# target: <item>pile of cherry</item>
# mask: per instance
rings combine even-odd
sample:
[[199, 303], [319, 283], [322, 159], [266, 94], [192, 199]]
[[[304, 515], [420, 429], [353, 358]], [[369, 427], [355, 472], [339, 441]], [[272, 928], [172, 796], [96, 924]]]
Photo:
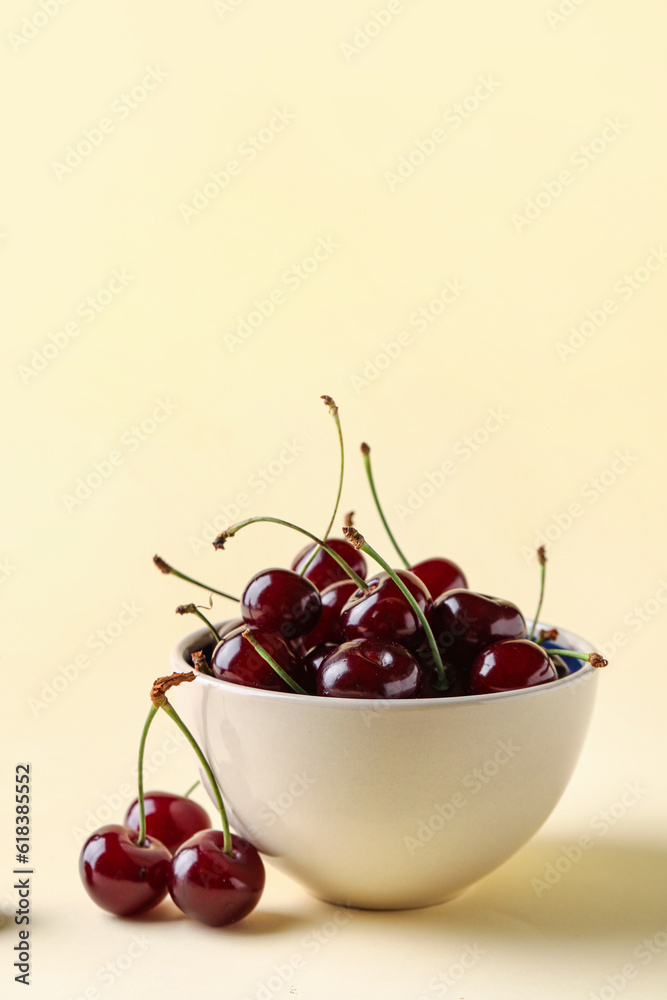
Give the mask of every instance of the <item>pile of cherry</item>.
[[[106, 826], [92, 834], [81, 851], [79, 869], [84, 886], [97, 905], [119, 916], [137, 915], [153, 907], [168, 894], [186, 915], [214, 927], [237, 922], [254, 909], [264, 888], [264, 865], [255, 847], [230, 831], [221, 792], [204, 754], [167, 699], [166, 691], [203, 673], [224, 682], [307, 697], [401, 699], [485, 696], [554, 682], [577, 670], [586, 659], [595, 667], [607, 664], [600, 656], [556, 648], [556, 631], [536, 631], [544, 594], [546, 556], [543, 549], [538, 550], [542, 584], [531, 634], [516, 604], [469, 590], [464, 572], [451, 560], [437, 556], [410, 565], [395, 539], [380, 506], [370, 465], [370, 447], [361, 446], [373, 500], [403, 568], [393, 569], [352, 524], [352, 514], [345, 517], [344, 538], [328, 536], [338, 511], [343, 481], [344, 451], [337, 406], [327, 395], [324, 399], [336, 423], [340, 445], [340, 474], [333, 514], [323, 538], [275, 517], [254, 517], [231, 526], [213, 542], [216, 550], [249, 524], [267, 520], [296, 530], [310, 539], [289, 568], [262, 569], [250, 579], [240, 599], [194, 580], [155, 555], [154, 562], [160, 570], [238, 603], [240, 616], [215, 627], [196, 604], [179, 605], [177, 613], [193, 613], [204, 621], [212, 637], [190, 656], [194, 670], [157, 679], [151, 692], [152, 707], [144, 726], [139, 751], [139, 794], [121, 825]], [[163, 709], [191, 743], [216, 799], [222, 830], [213, 830], [205, 810], [187, 797], [161, 792], [143, 793], [143, 753], [149, 727], [158, 709]], [[367, 555], [381, 568], [368, 578]]]
[[[360, 589], [328, 552], [313, 543], [297, 554], [291, 569], [271, 568], [255, 574], [244, 589], [240, 604], [241, 616], [218, 629], [220, 640], [208, 647], [210, 672], [222, 681], [276, 691], [293, 690], [326, 697], [365, 698], [405, 698], [487, 694], [547, 683], [579, 666], [575, 659], [571, 665], [547, 653], [544, 647], [528, 639], [525, 619], [516, 604], [470, 591], [462, 570], [449, 559], [434, 557], [393, 573], [404, 583], [432, 629], [444, 668], [445, 685], [439, 683], [434, 656], [417, 612], [386, 570], [367, 579], [367, 561], [348, 539], [332, 538], [326, 542], [365, 581], [367, 589]], [[281, 668], [286, 677], [281, 676], [248, 640], [248, 633]], [[199, 657], [199, 669], [207, 670]]]

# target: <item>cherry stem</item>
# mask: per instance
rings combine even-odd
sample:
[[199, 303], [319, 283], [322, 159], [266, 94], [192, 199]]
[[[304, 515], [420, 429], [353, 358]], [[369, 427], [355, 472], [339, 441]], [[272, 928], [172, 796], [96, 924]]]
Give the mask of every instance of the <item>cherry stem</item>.
[[213, 544], [215, 549], [223, 549], [227, 538], [233, 537], [238, 531], [252, 523], [265, 522], [275, 523], [295, 530], [308, 537], [328, 553], [355, 583], [357, 587], [365, 592], [369, 590], [369, 586], [347, 563], [340, 555], [324, 543], [324, 541], [305, 529], [285, 520], [268, 516], [256, 516], [237, 523], [224, 531], [214, 540]]
[[583, 653], [577, 651], [562, 649], [555, 649], [549, 648], [545, 650], [549, 656], [553, 656], [557, 655], [570, 657], [590, 662], [596, 668], [608, 666], [608, 661], [598, 654], [594, 652], [589, 654]]
[[194, 614], [202, 620], [210, 630], [218, 642], [220, 641], [220, 636], [217, 630], [199, 609], [196, 605], [192, 604], [180, 605], [174, 610], [178, 614]]
[[214, 794], [220, 815], [223, 832], [223, 853], [233, 857], [233, 850], [230, 829], [226, 812], [218, 784], [204, 755], [192, 734], [168, 700], [165, 695], [160, 706], [178, 727], [192, 746], [198, 758], [207, 777]]
[[558, 637], [558, 629], [553, 629], [547, 630], [541, 629], [536, 639], [532, 640], [538, 645], [543, 646], [546, 640], [555, 641]]
[[199, 672], [213, 677], [213, 671], [209, 666], [203, 651], [199, 650], [191, 653], [192, 662], [194, 669]]
[[439, 649], [431, 628], [426, 617], [413, 596], [400, 578], [385, 560], [368, 544], [360, 533], [354, 528], [349, 527], [343, 529], [346, 536], [356, 547], [378, 563], [396, 584], [410, 604], [422, 625], [432, 653], [438, 677], [435, 686], [438, 690], [444, 691], [448, 689], [450, 685], [446, 675]]
[[143, 846], [146, 838], [146, 821], [144, 795], [143, 764], [146, 740], [150, 726], [157, 711], [157, 706], [152, 705], [143, 728], [139, 745], [138, 762], [138, 800], [140, 820], [139, 826], [138, 845], [139, 847]]
[[531, 631], [530, 640], [533, 640], [538, 623], [543, 603], [545, 589], [546, 569], [546, 551], [544, 546], [540, 546], [537, 551], [537, 555], [540, 566], [541, 577], [540, 590], [537, 609], [535, 615]]
[[206, 585], [183, 573], [175, 569], [163, 560], [159, 555], [155, 555], [152, 560], [156, 566], [162, 573], [174, 575], [178, 578], [230, 600], [239, 603], [239, 598], [217, 589]]
[[270, 654], [258, 641], [250, 631], [247, 630], [242, 633], [242, 637], [246, 639], [254, 648], [258, 653], [272, 668], [292, 690], [296, 693], [304, 695], [307, 693], [299, 684], [290, 677]]
[[375, 486], [371, 467], [370, 456], [370, 447], [367, 443], [362, 443], [361, 448], [367, 476], [374, 501], [379, 515], [389, 538], [405, 568], [409, 569], [410, 565], [398, 544], [391, 530], [381, 507]]
[[183, 798], [189, 798], [189, 797], [196, 787], [201, 783], [198, 779], [184, 794]]
[[[331, 518], [327, 528], [322, 539], [326, 542], [334, 523], [340, 502], [342, 491], [344, 475], [344, 445], [341, 425], [337, 406], [332, 398], [327, 395], [323, 395], [322, 397], [335, 421], [338, 435], [340, 452], [340, 465], [338, 489], [335, 504]], [[300, 571], [302, 577], [311, 563], [321, 549], [321, 546], [317, 546], [313, 551], [310, 557]]]

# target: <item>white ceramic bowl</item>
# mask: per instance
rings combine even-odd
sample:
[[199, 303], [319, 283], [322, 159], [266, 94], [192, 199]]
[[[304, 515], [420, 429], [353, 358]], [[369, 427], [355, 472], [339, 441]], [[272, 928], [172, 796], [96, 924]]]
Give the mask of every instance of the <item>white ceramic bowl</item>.
[[[594, 702], [597, 670], [586, 663], [575, 674], [549, 684], [519, 691], [475, 697], [394, 701], [337, 699], [268, 692], [198, 675], [194, 682], [171, 690], [170, 699], [196, 736], [219, 782], [234, 828], [317, 897], [334, 903], [372, 909], [400, 909], [436, 904], [453, 897], [508, 859], [539, 829], [558, 802], [572, 774], [586, 734]], [[185, 637], [172, 652], [172, 668], [181, 671], [191, 666], [185, 656], [208, 641], [205, 629]], [[592, 647], [581, 638], [559, 629], [562, 646], [590, 653]]]

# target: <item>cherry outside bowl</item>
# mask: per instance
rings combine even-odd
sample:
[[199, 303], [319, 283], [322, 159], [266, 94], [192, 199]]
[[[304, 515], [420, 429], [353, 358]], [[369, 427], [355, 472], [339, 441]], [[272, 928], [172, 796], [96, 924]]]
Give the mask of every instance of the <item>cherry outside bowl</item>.
[[[507, 860], [541, 827], [563, 794], [579, 757], [593, 708], [598, 671], [585, 662], [577, 673], [538, 687], [492, 695], [416, 700], [348, 700], [263, 691], [204, 676], [170, 691], [170, 698], [198, 739], [221, 786], [233, 827], [256, 846], [274, 866], [289, 874], [317, 897], [337, 904], [372, 909], [397, 909], [427, 906], [448, 900]], [[185, 637], [171, 652], [172, 669], [180, 671], [190, 668], [189, 654], [207, 641], [205, 629]], [[559, 628], [562, 647], [591, 653], [592, 647], [582, 638]]]

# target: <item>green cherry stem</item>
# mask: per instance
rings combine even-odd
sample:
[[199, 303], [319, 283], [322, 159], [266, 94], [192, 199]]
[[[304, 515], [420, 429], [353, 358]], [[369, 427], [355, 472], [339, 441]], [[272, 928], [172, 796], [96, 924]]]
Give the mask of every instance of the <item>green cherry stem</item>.
[[533, 640], [541, 612], [545, 590], [546, 568], [546, 550], [544, 546], [540, 546], [537, 550], [537, 556], [540, 566], [541, 577], [540, 590], [537, 609], [535, 615], [529, 639]]
[[[327, 528], [323, 536], [323, 541], [326, 541], [331, 531], [337, 514], [340, 502], [343, 484], [344, 474], [344, 444], [338, 409], [337, 405], [331, 397], [323, 394], [322, 398], [329, 409], [330, 413], [334, 419], [338, 434], [340, 454], [340, 465], [338, 489], [335, 504], [332, 515]], [[321, 549], [321, 545], [314, 549], [312, 554], [300, 571], [300, 576], [304, 575], [308, 567]]]
[[209, 620], [208, 620], [195, 604], [188, 604], [186, 605], [179, 605], [175, 610], [176, 613], [181, 615], [186, 614], [194, 614], [202, 620], [210, 630], [218, 642], [220, 641], [220, 636], [217, 630]]
[[550, 657], [557, 655], [570, 657], [590, 662], [593, 667], [600, 668], [608, 665], [608, 661], [598, 654], [594, 653], [587, 654], [576, 651], [563, 649], [554, 649], [550, 648], [545, 650]]
[[371, 467], [370, 456], [370, 446], [365, 442], [361, 444], [361, 450], [372, 495], [379, 515], [389, 538], [405, 568], [409, 569], [410, 565], [398, 544], [391, 530], [381, 507], [375, 485]]
[[290, 677], [269, 653], [258, 641], [250, 631], [247, 630], [242, 633], [242, 637], [248, 641], [255, 649], [259, 654], [294, 692], [303, 695], [308, 694], [299, 684]]
[[143, 767], [144, 756], [146, 740], [150, 726], [157, 711], [157, 706], [153, 705], [150, 710], [143, 728], [139, 745], [138, 762], [138, 800], [140, 820], [137, 846], [142, 847], [146, 839], [146, 820], [144, 794]]
[[437, 690], [446, 691], [450, 686], [435, 638], [426, 617], [413, 596], [405, 585], [386, 561], [367, 543], [362, 535], [353, 527], [344, 527], [343, 531], [347, 539], [359, 550], [363, 552], [378, 563], [396, 584], [410, 604], [418, 618], [424, 630], [432, 653], [438, 676], [436, 684]]
[[224, 549], [226, 540], [248, 525], [253, 523], [266, 522], [279, 524], [299, 532], [318, 544], [334, 559], [361, 590], [368, 591], [369, 586], [347, 563], [339, 554], [326, 545], [324, 541], [305, 529], [285, 520], [269, 516], [256, 516], [237, 523], [224, 531], [212, 542], [215, 549]]
[[201, 783], [198, 779], [197, 781], [192, 784], [188, 790], [184, 793], [184, 798], [188, 798], [195, 789]]
[[174, 575], [178, 578], [214, 593], [225, 598], [238, 603], [239, 598], [217, 589], [206, 585], [183, 573], [175, 569], [158, 555], [154, 555], [153, 560], [154, 564], [162, 573]]
[[207, 760], [194, 737], [166, 697], [166, 691], [170, 688], [184, 682], [194, 681], [197, 675], [193, 672], [186, 673], [175, 673], [167, 677], [159, 678], [154, 682], [151, 692], [151, 699], [155, 708], [161, 708], [177, 726], [189, 742], [198, 758], [212, 789], [220, 815], [223, 834], [223, 853], [233, 857], [233, 849], [228, 819], [219, 786]]

